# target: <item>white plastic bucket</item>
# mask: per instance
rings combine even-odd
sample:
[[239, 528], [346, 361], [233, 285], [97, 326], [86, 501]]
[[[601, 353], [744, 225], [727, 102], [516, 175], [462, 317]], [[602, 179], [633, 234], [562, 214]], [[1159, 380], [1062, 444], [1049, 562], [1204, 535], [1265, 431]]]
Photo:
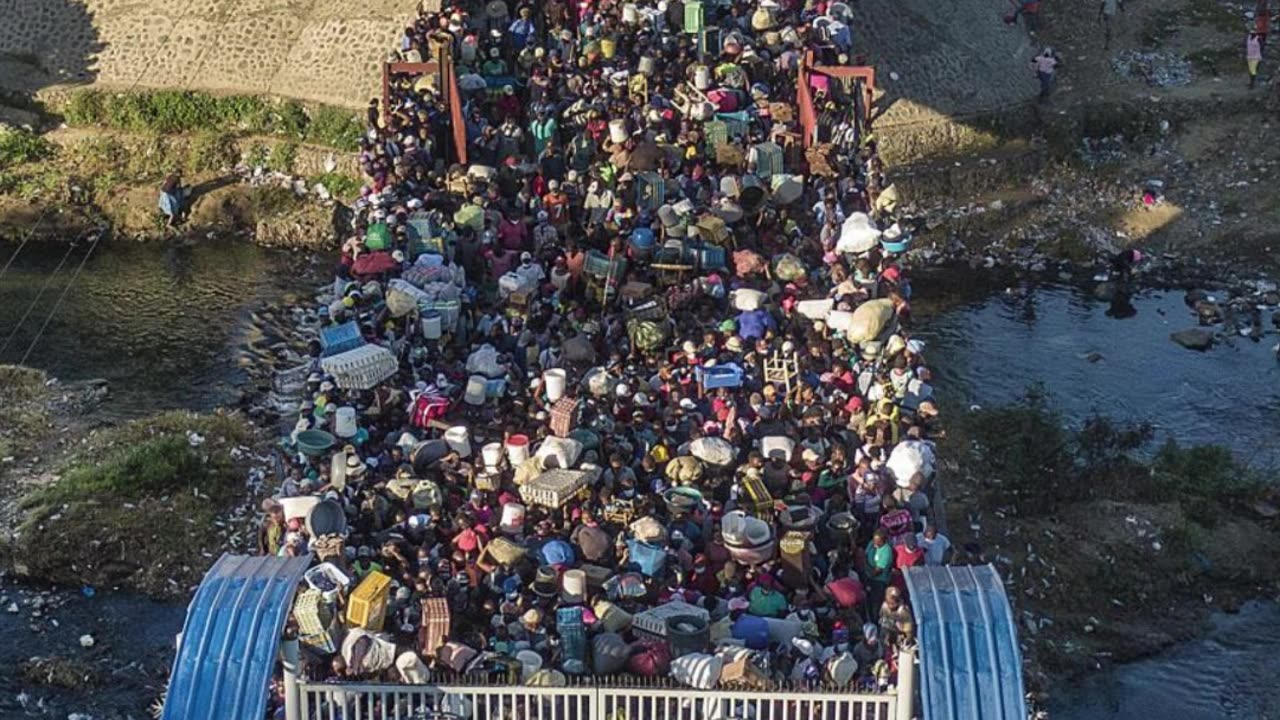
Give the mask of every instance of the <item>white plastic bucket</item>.
[[470, 456], [472, 451], [469, 440], [469, 431], [467, 427], [463, 426], [454, 426], [445, 431], [444, 435], [444, 439], [450, 450], [458, 453], [461, 457], [465, 458]]
[[542, 668], [543, 660], [539, 653], [529, 650], [522, 650], [516, 654], [516, 658], [521, 664], [521, 677], [522, 681], [526, 681]]
[[623, 118], [609, 121], [609, 136], [612, 143], [619, 144], [623, 143], [628, 139], [629, 135], [627, 131], [626, 122]]
[[502, 444], [494, 442], [486, 444], [482, 448], [482, 456], [485, 467], [490, 468], [496, 468], [501, 464], [504, 453], [504, 448]]
[[350, 438], [355, 436], [358, 430], [356, 416], [356, 411], [354, 407], [348, 406], [339, 407], [335, 414], [334, 425], [334, 435], [340, 438]]
[[690, 116], [695, 120], [700, 121], [704, 121], [712, 119], [716, 113], [716, 106], [710, 102], [697, 102], [692, 105], [690, 111]]
[[562, 369], [550, 369], [543, 372], [543, 378], [548, 400], [553, 403], [564, 397], [567, 380], [567, 373]]
[[512, 467], [516, 467], [528, 459], [530, 453], [529, 448], [529, 439], [526, 435], [516, 434], [508, 438], [505, 444], [505, 449], [508, 462]]
[[295, 518], [304, 519], [309, 511], [320, 502], [321, 497], [313, 495], [279, 498], [283, 513], [286, 521]]
[[503, 531], [514, 533], [520, 531], [523, 527], [526, 511], [526, 507], [519, 503], [510, 502], [503, 505], [499, 528]]
[[639, 14], [637, 6], [632, 3], [626, 3], [623, 7], [622, 19], [624, 23], [631, 24], [638, 24], [639, 20]]
[[587, 584], [585, 572], [580, 569], [573, 569], [565, 572], [562, 578], [562, 589], [565, 596], [574, 599], [578, 602], [584, 602], [586, 598], [587, 588]]
[[488, 379], [482, 375], [471, 375], [468, 379], [465, 389], [464, 396], [464, 400], [467, 404], [474, 405], [483, 405], [486, 398], [486, 391]]
[[440, 313], [436, 311], [427, 311], [422, 315], [421, 322], [421, 326], [424, 337], [429, 340], [434, 340], [439, 339], [442, 335], [442, 317]]
[[648, 76], [655, 74], [656, 69], [656, 63], [653, 57], [649, 56], [643, 56], [639, 59], [638, 72], [643, 75]]
[[710, 67], [703, 65], [698, 65], [694, 71], [694, 85], [698, 90], [705, 91], [710, 87]]
[[785, 462], [790, 462], [795, 446], [795, 442], [791, 438], [784, 436], [770, 436], [762, 439], [761, 444], [762, 455], [767, 459], [773, 458], [776, 454], [780, 454]]

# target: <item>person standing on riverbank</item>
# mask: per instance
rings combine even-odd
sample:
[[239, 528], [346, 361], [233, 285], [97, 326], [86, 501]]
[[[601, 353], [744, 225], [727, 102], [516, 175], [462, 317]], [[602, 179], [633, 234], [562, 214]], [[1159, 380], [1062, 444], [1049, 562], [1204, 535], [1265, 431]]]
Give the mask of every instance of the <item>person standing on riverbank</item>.
[[1250, 33], [1246, 41], [1246, 60], [1249, 76], [1249, 89], [1255, 87], [1259, 65], [1262, 57], [1261, 41], [1257, 33]]
[[183, 187], [180, 174], [175, 172], [167, 175], [161, 186], [158, 205], [161, 212], [166, 218], [166, 227], [172, 228], [176, 226], [180, 219], [184, 208], [184, 204], [189, 192], [188, 188]]
[[1104, 31], [1104, 48], [1109, 50], [1113, 29], [1113, 25], [1119, 12], [1123, 12], [1124, 9], [1123, 0], [1102, 0], [1100, 4], [1099, 15], [1099, 22], [1103, 25]]
[[1043, 103], [1049, 99], [1056, 83], [1056, 73], [1061, 61], [1051, 48], [1046, 48], [1043, 52], [1032, 59], [1031, 63], [1035, 71], [1040, 84], [1040, 90], [1038, 101]]

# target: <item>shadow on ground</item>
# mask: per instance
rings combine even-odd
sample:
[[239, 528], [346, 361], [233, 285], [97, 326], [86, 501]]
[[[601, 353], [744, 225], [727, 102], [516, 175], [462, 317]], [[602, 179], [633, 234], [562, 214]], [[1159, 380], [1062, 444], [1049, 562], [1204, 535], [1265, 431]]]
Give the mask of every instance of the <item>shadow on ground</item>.
[[98, 75], [98, 57], [106, 48], [94, 23], [94, 17], [84, 3], [73, 0], [42, 0], [38, 3], [24, 2], [5, 2], [0, 12], [0, 88], [11, 93], [30, 95], [51, 85], [78, 85], [92, 83]]

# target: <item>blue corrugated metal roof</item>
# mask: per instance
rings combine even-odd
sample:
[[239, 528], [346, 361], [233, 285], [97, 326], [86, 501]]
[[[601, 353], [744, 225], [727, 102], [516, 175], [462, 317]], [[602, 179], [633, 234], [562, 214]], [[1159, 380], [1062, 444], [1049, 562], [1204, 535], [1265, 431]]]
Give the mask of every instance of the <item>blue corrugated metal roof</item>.
[[223, 555], [206, 575], [191, 602], [173, 668], [162, 720], [256, 720], [264, 716], [268, 685], [276, 661], [281, 635], [299, 582], [310, 563], [310, 556], [295, 558]]
[[1010, 606], [1002, 581], [993, 566], [916, 567], [907, 569], [906, 578], [918, 632], [921, 672], [920, 688], [925, 720], [973, 720], [1025, 720], [1027, 715], [1023, 689], [1021, 656]]

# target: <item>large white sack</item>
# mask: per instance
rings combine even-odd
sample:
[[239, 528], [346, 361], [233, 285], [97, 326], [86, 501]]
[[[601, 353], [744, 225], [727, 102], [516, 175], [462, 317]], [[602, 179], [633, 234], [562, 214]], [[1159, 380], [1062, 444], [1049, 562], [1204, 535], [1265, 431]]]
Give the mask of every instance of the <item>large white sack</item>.
[[492, 345], [485, 344], [469, 355], [466, 364], [467, 373], [484, 375], [489, 378], [496, 378], [505, 374], [506, 370], [498, 361], [498, 352]]
[[894, 317], [894, 306], [888, 298], [867, 301], [855, 309], [846, 333], [846, 340], [853, 343], [859, 343], [875, 340]]
[[709, 464], [723, 466], [732, 464], [735, 457], [733, 447], [728, 441], [718, 437], [704, 437], [693, 440], [690, 444], [690, 454]]
[[583, 452], [583, 446], [581, 442], [571, 438], [548, 437], [544, 440], [535, 453], [534, 457], [538, 459], [543, 467], [547, 469], [569, 469], [575, 465]]
[[755, 289], [747, 288], [740, 288], [731, 293], [733, 304], [736, 310], [747, 312], [759, 309], [764, 303], [768, 297], [766, 293]]
[[933, 475], [935, 458], [933, 448], [926, 443], [916, 440], [903, 440], [895, 446], [886, 464], [887, 468], [892, 472], [898, 487], [906, 487], [911, 479], [916, 473], [920, 473], [927, 479]]
[[872, 249], [880, 240], [881, 232], [875, 227], [874, 223], [866, 213], [851, 213], [844, 222], [836, 246], [837, 251], [843, 253], [861, 253]]
[[819, 299], [804, 300], [797, 303], [796, 309], [800, 314], [809, 319], [814, 320], [825, 320], [832, 311], [834, 306], [834, 300], [831, 298]]
[[603, 367], [596, 367], [588, 371], [585, 376], [584, 381], [588, 391], [595, 397], [609, 397], [615, 394], [615, 390], [620, 381], [617, 377], [612, 375]]
[[715, 686], [719, 679], [723, 665], [723, 660], [718, 656], [699, 653], [693, 653], [673, 659], [671, 663], [671, 676], [679, 682], [698, 689], [709, 690]]
[[826, 320], [827, 326], [834, 331], [842, 332], [847, 335], [852, 326], [853, 316], [853, 311], [837, 310], [832, 309], [828, 314]]

